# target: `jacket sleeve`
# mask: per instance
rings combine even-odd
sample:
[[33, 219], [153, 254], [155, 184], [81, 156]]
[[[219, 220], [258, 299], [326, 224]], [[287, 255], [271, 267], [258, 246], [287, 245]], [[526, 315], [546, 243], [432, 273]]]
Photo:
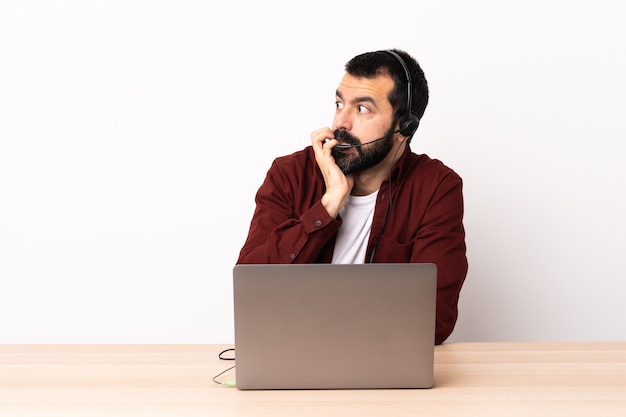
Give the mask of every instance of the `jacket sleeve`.
[[468, 265], [466, 256], [465, 233], [463, 225], [463, 214], [464, 210], [461, 178], [455, 175], [450, 175], [441, 182], [432, 196], [413, 246], [412, 262], [431, 262], [436, 264], [438, 272], [436, 317], [436, 344], [441, 344], [447, 339], [454, 329], [458, 314], [457, 306], [461, 289], [467, 273]]
[[321, 199], [311, 202], [302, 201], [305, 190], [292, 182], [293, 172], [288, 175], [277, 161], [274, 161], [255, 197], [256, 206], [245, 243], [240, 253], [237, 263], [314, 263], [323, 247], [335, 234], [342, 222], [331, 217], [321, 203]]

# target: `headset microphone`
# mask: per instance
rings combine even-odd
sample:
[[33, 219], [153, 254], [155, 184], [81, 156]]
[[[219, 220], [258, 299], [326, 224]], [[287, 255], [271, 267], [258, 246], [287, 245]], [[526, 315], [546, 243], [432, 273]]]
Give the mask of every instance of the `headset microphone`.
[[386, 136], [367, 142], [353, 145], [347, 144], [339, 144], [333, 147], [333, 149], [341, 150], [353, 148], [356, 148], [376, 142], [383, 140], [387, 138], [387, 136]]

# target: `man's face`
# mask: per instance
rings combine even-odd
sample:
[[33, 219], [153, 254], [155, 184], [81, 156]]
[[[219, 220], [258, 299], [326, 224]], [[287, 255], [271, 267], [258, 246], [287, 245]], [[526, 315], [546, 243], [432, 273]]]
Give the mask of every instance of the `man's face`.
[[[354, 145], [360, 144], [363, 146], [341, 150], [333, 149], [332, 154], [337, 164], [345, 174], [361, 171], [372, 167], [381, 162], [388, 154], [393, 146], [393, 138], [395, 126], [393, 126], [393, 109], [387, 98], [394, 85], [393, 80], [388, 76], [380, 76], [373, 78], [358, 78], [346, 73], [341, 82], [336, 94], [336, 111], [333, 123], [335, 137], [340, 143]], [[371, 143], [367, 143], [381, 138], [385, 139]]]

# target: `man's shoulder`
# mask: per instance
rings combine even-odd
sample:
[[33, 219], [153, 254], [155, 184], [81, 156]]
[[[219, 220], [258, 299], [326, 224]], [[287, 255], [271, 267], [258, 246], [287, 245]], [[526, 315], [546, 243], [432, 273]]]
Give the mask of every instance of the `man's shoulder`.
[[274, 171], [278, 170], [283, 173], [288, 173], [292, 175], [303, 176], [310, 176], [315, 173], [318, 169], [313, 150], [311, 146], [307, 146], [307, 147], [289, 154], [276, 157], [272, 164], [271, 170]]
[[410, 152], [407, 159], [407, 163], [405, 167], [407, 176], [415, 174], [423, 175], [429, 178], [436, 179], [461, 180], [460, 175], [454, 170], [439, 159], [433, 158], [426, 154], [417, 154], [413, 152]]
[[307, 146], [307, 147], [289, 154], [279, 156], [275, 158], [275, 162], [282, 164], [298, 163], [301, 162], [312, 160], [314, 161], [314, 155], [313, 151], [312, 146]]
[[311, 146], [307, 146], [307, 147], [289, 154], [276, 157], [273, 162], [273, 166], [282, 170], [299, 171], [308, 171], [312, 169], [317, 169], [317, 166], [313, 150]]

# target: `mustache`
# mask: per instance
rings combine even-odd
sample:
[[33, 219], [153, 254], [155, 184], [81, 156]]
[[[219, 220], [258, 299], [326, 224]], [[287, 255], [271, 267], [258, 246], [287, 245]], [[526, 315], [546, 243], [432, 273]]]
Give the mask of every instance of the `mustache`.
[[343, 143], [345, 143], [351, 145], [360, 145], [361, 141], [356, 137], [351, 134], [347, 131], [342, 129], [336, 129], [333, 133], [335, 139]]

